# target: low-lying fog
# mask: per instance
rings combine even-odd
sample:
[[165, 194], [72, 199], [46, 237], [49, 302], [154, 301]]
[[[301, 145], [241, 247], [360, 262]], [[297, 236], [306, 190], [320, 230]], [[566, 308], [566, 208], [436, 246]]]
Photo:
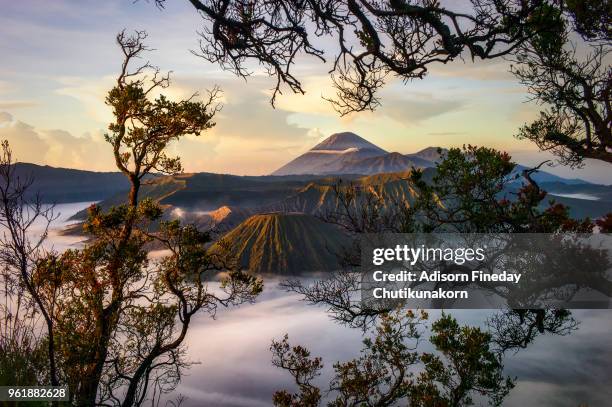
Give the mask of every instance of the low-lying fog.
[[[278, 287], [278, 279], [265, 280], [265, 290], [255, 304], [227, 310], [220, 310], [214, 320], [203, 314], [193, 321], [187, 338], [188, 358], [195, 363], [185, 375], [178, 389], [187, 399], [183, 406], [213, 405], [221, 407], [256, 406], [270, 406], [273, 391], [285, 388], [294, 389], [289, 375], [271, 365], [269, 347], [272, 338], [279, 338], [288, 332], [291, 343], [305, 345], [316, 356], [322, 356], [325, 366], [324, 373], [318, 381], [322, 386], [329, 377], [334, 362], [356, 357], [361, 349], [362, 332], [338, 325], [329, 318], [324, 309], [307, 305], [297, 295], [286, 293]], [[537, 338], [532, 345], [516, 354], [508, 354], [505, 360], [506, 374], [517, 378], [517, 385], [503, 404], [509, 406], [569, 406], [576, 407], [582, 403], [592, 406], [608, 405], [612, 397], [612, 346], [612, 310], [579, 310], [572, 313], [579, 322], [579, 329], [568, 336], [546, 336]], [[58, 229], [66, 225], [68, 217], [87, 205], [81, 204], [57, 205], [56, 211], [61, 214], [49, 236], [49, 242], [55, 249], [62, 250], [79, 244], [80, 238], [58, 235]], [[481, 325], [495, 310], [458, 310], [450, 312], [462, 323]], [[431, 311], [430, 316], [433, 321], [439, 315], [439, 311]]]
[[[333, 362], [357, 357], [361, 347], [361, 331], [340, 326], [329, 319], [324, 309], [303, 304], [299, 296], [284, 292], [278, 286], [278, 280], [267, 280], [264, 292], [255, 304], [220, 312], [216, 320], [211, 320], [203, 315], [194, 322], [189, 334], [189, 358], [202, 363], [192, 367], [178, 390], [188, 398], [186, 406], [214, 405], [219, 406], [270, 406], [273, 391], [284, 388], [294, 389], [288, 374], [271, 365], [269, 349], [271, 338], [279, 338], [288, 332], [291, 343], [308, 346], [314, 356], [322, 356], [326, 369], [319, 383], [323, 386], [325, 378], [329, 378]], [[612, 365], [612, 310], [577, 310], [572, 313], [580, 323], [579, 329], [568, 336], [547, 336], [538, 338], [532, 345], [516, 354], [508, 354], [505, 360], [506, 374], [517, 378], [517, 385], [503, 404], [509, 406], [577, 406], [583, 403], [593, 406], [607, 405], [612, 396], [612, 377], [609, 370]], [[449, 312], [464, 324], [481, 325], [495, 310], [458, 310]], [[434, 310], [430, 312], [430, 321], [435, 320], [441, 312]]]

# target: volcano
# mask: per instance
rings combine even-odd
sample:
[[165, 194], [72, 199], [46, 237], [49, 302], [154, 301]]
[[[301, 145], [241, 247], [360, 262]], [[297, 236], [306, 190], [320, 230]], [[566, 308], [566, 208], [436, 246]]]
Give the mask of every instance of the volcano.
[[340, 257], [348, 244], [349, 240], [346, 235], [333, 225], [325, 223], [313, 216], [301, 213], [267, 213], [252, 216], [225, 235], [221, 240], [211, 247], [211, 253], [228, 247], [232, 257], [236, 258], [242, 269], [257, 273], [292, 274], [307, 272], [322, 272], [340, 269]]
[[339, 173], [345, 164], [368, 158], [386, 155], [386, 151], [355, 134], [350, 132], [335, 133], [310, 150], [291, 161], [274, 172], [270, 175], [318, 174], [328, 174]]

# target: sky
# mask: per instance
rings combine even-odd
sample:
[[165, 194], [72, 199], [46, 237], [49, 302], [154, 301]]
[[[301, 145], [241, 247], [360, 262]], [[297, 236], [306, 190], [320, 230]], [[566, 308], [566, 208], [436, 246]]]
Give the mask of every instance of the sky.
[[[381, 107], [374, 112], [366, 112], [340, 117], [322, 97], [334, 95], [326, 66], [313, 59], [301, 58], [298, 68], [307, 95], [294, 95], [287, 89], [278, 99], [275, 110], [269, 102], [274, 79], [256, 71], [246, 82], [191, 53], [198, 48], [198, 33], [203, 21], [187, 1], [170, 1], [162, 11], [149, 1], [108, 0], [103, 2], [87, 0], [0, 0], [0, 139], [8, 139], [19, 161], [99, 171], [114, 169], [111, 150], [102, 137], [113, 115], [103, 101], [121, 64], [121, 54], [113, 38], [121, 30], [147, 30], [147, 43], [156, 50], [147, 57], [163, 70], [172, 70], [172, 86], [164, 92], [171, 97], [186, 97], [197, 91], [203, 93], [217, 84], [223, 91], [223, 109], [216, 119], [217, 126], [197, 137], [190, 136], [171, 146], [172, 152], [181, 156], [185, 170], [250, 175], [268, 174], [335, 132], [351, 131], [387, 150], [410, 153], [429, 146], [451, 147], [466, 144], [485, 145], [510, 152], [520, 162], [531, 166], [549, 158], [529, 142], [517, 140], [514, 136], [520, 126], [537, 117], [540, 107], [529, 101], [525, 90], [508, 71], [508, 64], [501, 60], [474, 63], [470, 60], [432, 67], [426, 79], [407, 83], [393, 79], [381, 92]], [[607, 183], [610, 165], [590, 161], [584, 170], [575, 171], [562, 167], [546, 169], [557, 174]]]

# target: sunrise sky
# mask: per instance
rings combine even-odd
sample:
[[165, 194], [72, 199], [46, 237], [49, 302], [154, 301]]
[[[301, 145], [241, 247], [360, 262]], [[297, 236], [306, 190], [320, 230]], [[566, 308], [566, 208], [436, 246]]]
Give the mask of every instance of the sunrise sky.
[[[98, 1], [84, 0], [28, 0], [18, 1], [1, 0], [0, 19], [0, 139], [8, 139], [19, 160], [88, 170], [113, 170], [110, 150], [103, 140], [103, 134], [112, 116], [104, 101], [106, 91], [111, 87], [121, 61], [114, 37], [123, 28], [145, 30], [149, 33], [148, 44], [157, 50], [149, 55], [152, 63], [173, 72], [173, 84], [166, 94], [186, 97], [197, 90], [204, 91], [217, 83], [223, 90], [224, 109], [217, 118], [217, 127], [197, 138], [188, 138], [173, 147], [180, 156], [187, 171], [204, 171], [240, 174], [267, 174], [336, 131], [352, 131], [387, 150], [408, 153], [432, 145], [459, 146], [465, 143], [490, 146], [509, 151], [522, 163], [531, 164], [547, 158], [530, 143], [517, 141], [513, 136], [521, 125], [537, 116], [538, 106], [527, 102], [526, 92], [509, 73], [505, 61], [472, 63], [468, 60], [434, 68], [425, 80], [404, 84], [399, 81], [388, 84], [382, 94], [382, 107], [373, 113], [362, 113], [340, 118], [321, 97], [333, 95], [326, 67], [313, 59], [304, 59], [298, 68], [308, 93], [304, 96], [290, 94], [289, 89], [279, 99], [275, 111], [269, 104], [270, 89], [275, 80], [257, 73], [246, 82], [193, 55], [190, 50], [198, 50], [198, 34], [203, 21], [187, 1], [168, 1], [165, 10], [159, 10], [152, 2], [119, 0]], [[603, 164], [591, 164], [584, 170], [572, 172], [563, 168], [549, 169], [552, 172], [605, 183], [610, 167]]]

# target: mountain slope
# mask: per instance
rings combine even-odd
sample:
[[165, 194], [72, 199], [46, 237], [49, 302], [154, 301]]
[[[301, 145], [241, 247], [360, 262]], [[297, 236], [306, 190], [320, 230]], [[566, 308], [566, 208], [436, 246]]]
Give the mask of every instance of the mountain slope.
[[[545, 171], [540, 170], [531, 175], [535, 182], [541, 183], [545, 183], [558, 182], [563, 183], [568, 185], [585, 184], [593, 185], [588, 182], [581, 179], [573, 178], [574, 179], [565, 178], [555, 175]], [[513, 171], [512, 175], [521, 175], [524, 170], [530, 168], [526, 166], [518, 164]]]
[[343, 251], [347, 241], [347, 237], [335, 227], [306, 214], [291, 213], [287, 214], [273, 213], [255, 215], [244, 221], [211, 247], [211, 252], [229, 250], [231, 256], [235, 256], [242, 269], [258, 273], [269, 273], [290, 275], [305, 272], [330, 271], [339, 269], [338, 257]]
[[23, 180], [32, 179], [32, 184], [29, 190], [28, 199], [32, 198], [38, 193], [43, 203], [60, 203], [73, 202], [96, 201], [104, 199], [118, 192], [129, 188], [129, 183], [126, 177], [120, 172], [99, 172], [44, 166], [28, 163], [15, 163], [15, 175]]
[[435, 164], [440, 161], [441, 157], [449, 151], [445, 148], [435, 147], [428, 147], [415, 153], [413, 153], [404, 155], [409, 158], [418, 158], [426, 160]]
[[[142, 185], [140, 193], [141, 198], [150, 198], [165, 206], [184, 210], [211, 211], [223, 206], [244, 207], [258, 206], [272, 203], [282, 199], [303, 187], [306, 181], [299, 179], [280, 177], [265, 177], [270, 179], [266, 180], [261, 177], [254, 177], [207, 173], [197, 173], [158, 177]], [[123, 191], [101, 201], [100, 206], [105, 209], [124, 203], [127, 197], [127, 187]], [[80, 211], [72, 217], [76, 220], [86, 219], [86, 211]]]
[[233, 228], [253, 214], [253, 212], [247, 208], [223, 206], [215, 210], [207, 212], [193, 211], [182, 211], [177, 208], [169, 212], [167, 216], [171, 219], [180, 218], [182, 222], [187, 223], [195, 224], [199, 229], [204, 230], [214, 229], [218, 232], [227, 232]]
[[[569, 206], [571, 215], [577, 218], [591, 217], [598, 218], [610, 212], [612, 205], [612, 186], [608, 186], [589, 184], [567, 184], [557, 181], [553, 182], [542, 182], [541, 187], [550, 193], [541, 205], [542, 209], [547, 207], [550, 199]], [[339, 209], [339, 203], [331, 181], [325, 183], [313, 182], [282, 200], [263, 207], [258, 211], [301, 212], [316, 215], [326, 215], [336, 213]], [[383, 202], [393, 205], [398, 202], [406, 202], [410, 205], [416, 198], [418, 193], [408, 179], [410, 172], [405, 171], [394, 173], [383, 173], [366, 176], [350, 180], [352, 184], [358, 187], [359, 191], [368, 191], [381, 198]], [[505, 192], [511, 198], [515, 196], [518, 190], [525, 181], [521, 177], [508, 184], [508, 188]], [[423, 172], [423, 180], [429, 183], [436, 172], [435, 168], [425, 168]], [[361, 194], [354, 202], [355, 208], [364, 203], [365, 194]], [[543, 173], [540, 179], [557, 179], [554, 175]], [[348, 183], [344, 182], [345, 188]]]
[[[283, 200], [263, 207], [261, 211], [290, 213], [291, 212], [301, 212], [316, 215], [333, 214], [339, 210], [339, 200], [331, 184], [322, 184], [313, 181], [306, 186]], [[369, 192], [379, 197], [390, 205], [400, 202], [413, 203], [417, 194], [411, 183], [405, 180], [410, 172], [403, 172], [371, 175], [352, 180], [351, 183], [356, 186], [363, 192]], [[367, 194], [363, 193], [357, 197], [352, 204], [356, 207], [363, 204]], [[426, 170], [424, 177], [429, 179], [431, 170]], [[347, 188], [347, 183], [344, 184], [343, 188]]]
[[354, 160], [344, 163], [338, 170], [338, 174], [369, 174], [388, 173], [406, 171], [413, 167], [420, 168], [432, 167], [436, 164], [428, 160], [415, 156], [409, 157], [396, 152], [381, 156], [371, 157], [358, 160]]
[[347, 132], [334, 134], [323, 141], [304, 154], [296, 158], [272, 173], [272, 175], [307, 174], [323, 174], [336, 173], [345, 163], [371, 157], [379, 156], [387, 154], [387, 152], [373, 144], [353, 133]]

